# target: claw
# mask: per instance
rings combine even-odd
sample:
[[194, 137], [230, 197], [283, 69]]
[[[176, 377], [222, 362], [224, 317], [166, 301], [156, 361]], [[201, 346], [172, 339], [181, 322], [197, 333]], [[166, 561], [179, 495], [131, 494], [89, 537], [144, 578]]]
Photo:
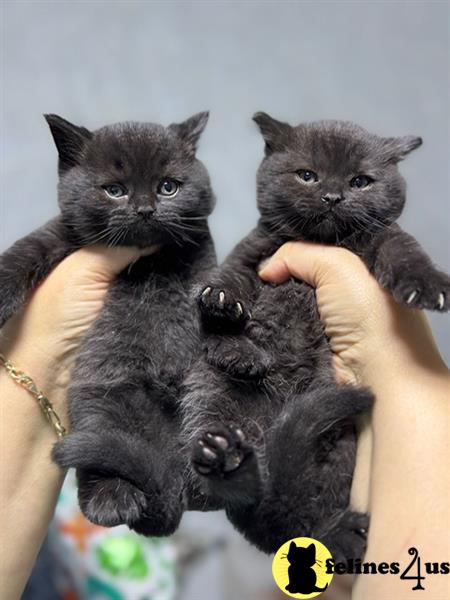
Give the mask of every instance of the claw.
[[200, 465], [196, 465], [196, 467], [197, 471], [203, 474], [209, 474], [211, 471], [210, 467], [208, 467]]
[[235, 428], [235, 433], [240, 440], [243, 441], [245, 438], [243, 431], [241, 429], [237, 428], [236, 430]]
[[225, 294], [222, 290], [220, 293], [219, 291], [219, 305], [222, 309], [224, 307], [225, 299]]
[[241, 303], [242, 302], [237, 302], [236, 305], [237, 311], [239, 316], [241, 316], [243, 313], [243, 307]]
[[217, 454], [207, 447], [204, 447], [203, 449], [203, 453], [204, 457], [210, 460], [214, 460], [217, 459]]
[[212, 288], [208, 286], [208, 287], [205, 288], [201, 295], [202, 297], [206, 297], [207, 296], [211, 293]]
[[217, 446], [223, 450], [226, 450], [229, 446], [228, 442], [224, 437], [216, 435], [214, 435], [208, 432], [207, 434], [206, 432], [206, 437], [216, 444]]
[[415, 291], [411, 292], [406, 301], [407, 304], [411, 304], [417, 296], [418, 292], [418, 290], [413, 290]]
[[445, 295], [444, 293], [440, 293], [438, 297], [438, 308], [441, 309], [444, 307], [445, 299]]

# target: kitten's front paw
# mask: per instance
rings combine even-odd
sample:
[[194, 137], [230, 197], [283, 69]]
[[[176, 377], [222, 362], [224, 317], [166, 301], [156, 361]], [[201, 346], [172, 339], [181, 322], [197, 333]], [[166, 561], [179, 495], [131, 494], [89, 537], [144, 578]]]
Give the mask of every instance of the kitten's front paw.
[[250, 318], [250, 314], [246, 309], [243, 302], [231, 290], [223, 289], [219, 287], [207, 286], [202, 291], [198, 298], [198, 304], [203, 318], [210, 322], [223, 323], [228, 323], [236, 325], [244, 325], [246, 321]]
[[199, 474], [205, 477], [216, 476], [223, 477], [237, 470], [248, 456], [253, 454], [253, 449], [245, 440], [243, 432], [237, 427], [218, 424], [211, 427], [202, 434], [199, 437], [194, 444], [192, 455], [192, 464], [195, 471]]
[[450, 277], [445, 274], [438, 271], [431, 271], [417, 276], [410, 274], [399, 275], [395, 279], [391, 289], [393, 295], [396, 301], [417, 309], [422, 309], [435, 310], [444, 312], [450, 310]]

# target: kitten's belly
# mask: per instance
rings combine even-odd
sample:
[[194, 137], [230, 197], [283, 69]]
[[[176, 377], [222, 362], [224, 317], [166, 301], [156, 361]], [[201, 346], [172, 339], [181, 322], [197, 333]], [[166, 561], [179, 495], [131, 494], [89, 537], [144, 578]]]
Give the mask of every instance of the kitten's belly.
[[300, 391], [321, 372], [330, 368], [330, 353], [324, 330], [319, 317], [314, 290], [308, 285], [302, 282], [291, 280], [282, 285], [276, 286], [261, 284], [259, 296], [254, 306], [248, 328], [249, 337], [267, 350], [272, 357], [274, 366], [271, 370], [271, 382], [277, 387], [288, 388], [293, 385]]
[[100, 316], [87, 335], [78, 362], [78, 370], [82, 369], [82, 377], [95, 381], [108, 377], [126, 377], [143, 378], [148, 386], [153, 383], [172, 388], [179, 386], [188, 368], [199, 352], [199, 331], [195, 309], [189, 296], [187, 282], [176, 280], [167, 283], [166, 287], [161, 287], [151, 279], [131, 285], [126, 281], [118, 280], [111, 288]]

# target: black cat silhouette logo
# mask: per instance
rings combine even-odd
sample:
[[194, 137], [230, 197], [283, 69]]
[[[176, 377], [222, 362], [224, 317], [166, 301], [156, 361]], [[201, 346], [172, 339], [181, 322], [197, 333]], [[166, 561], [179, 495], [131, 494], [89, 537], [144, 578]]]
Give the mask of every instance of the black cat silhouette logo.
[[273, 577], [277, 585], [285, 594], [294, 598], [313, 598], [324, 592], [328, 587], [333, 577], [332, 573], [326, 573], [326, 561], [333, 557], [328, 549], [319, 541], [307, 537], [303, 538], [296, 538], [288, 541], [280, 547], [273, 559], [272, 568]]

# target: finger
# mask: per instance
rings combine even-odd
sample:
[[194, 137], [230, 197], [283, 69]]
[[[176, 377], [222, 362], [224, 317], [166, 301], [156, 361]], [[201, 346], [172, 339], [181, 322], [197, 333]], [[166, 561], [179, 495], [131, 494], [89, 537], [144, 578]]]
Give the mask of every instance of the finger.
[[157, 251], [160, 247], [155, 245], [143, 249], [134, 247], [115, 247], [95, 246], [81, 249], [65, 260], [72, 262], [70, 266], [80, 273], [93, 279], [108, 282], [115, 278], [120, 272], [143, 256], [149, 255]]
[[290, 242], [283, 245], [261, 269], [258, 274], [263, 280], [281, 284], [292, 276], [307, 282], [314, 287], [319, 287], [330, 276], [335, 277], [342, 268], [349, 262], [359, 261], [355, 255], [344, 249], [303, 242]]

